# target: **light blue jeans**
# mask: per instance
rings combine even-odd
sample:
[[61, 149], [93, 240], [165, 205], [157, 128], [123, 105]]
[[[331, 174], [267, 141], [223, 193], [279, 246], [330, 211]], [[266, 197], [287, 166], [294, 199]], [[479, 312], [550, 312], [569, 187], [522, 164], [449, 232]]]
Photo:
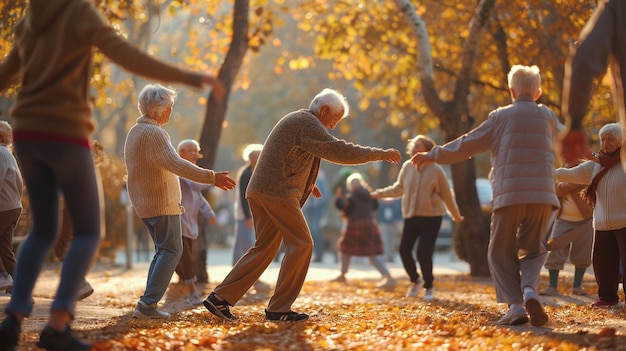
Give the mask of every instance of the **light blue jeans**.
[[234, 266], [237, 262], [250, 248], [254, 246], [256, 240], [255, 235], [254, 228], [248, 228], [245, 224], [245, 219], [239, 219], [236, 223], [235, 230], [236, 234], [233, 248], [233, 252], [232, 265]]
[[15, 151], [20, 164], [28, 193], [33, 223], [32, 229], [21, 246], [17, 258], [12, 295], [6, 311], [10, 313], [19, 313], [29, 317], [33, 308], [31, 297], [35, 283], [45, 262], [48, 258], [58, 235], [59, 211], [59, 197], [61, 192], [64, 197], [70, 214], [73, 230], [73, 238], [62, 264], [60, 283], [50, 310], [65, 311], [74, 316], [75, 302], [100, 241], [100, 216], [99, 201], [96, 177], [91, 150], [87, 147], [70, 143], [42, 141], [20, 141], [14, 143]]
[[149, 267], [146, 288], [144, 293], [139, 299], [148, 305], [156, 304], [161, 300], [165, 293], [182, 254], [182, 232], [180, 219], [180, 215], [165, 215], [141, 219], [152, 237], [155, 247], [155, 253]]

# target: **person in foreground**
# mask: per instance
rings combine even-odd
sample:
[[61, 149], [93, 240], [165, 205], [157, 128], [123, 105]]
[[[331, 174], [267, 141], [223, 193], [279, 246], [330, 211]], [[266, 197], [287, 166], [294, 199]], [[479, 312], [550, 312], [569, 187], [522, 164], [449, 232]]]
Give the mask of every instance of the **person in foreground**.
[[183, 252], [181, 220], [180, 215], [184, 212], [179, 176], [203, 184], [212, 184], [224, 190], [232, 190], [236, 183], [228, 176], [228, 172], [217, 172], [199, 167], [179, 155], [170, 142], [170, 135], [161, 127], [169, 122], [176, 92], [159, 84], [147, 84], [138, 95], [138, 108], [141, 115], [134, 126], [129, 130], [124, 147], [124, 156], [128, 177], [127, 185], [129, 197], [138, 216], [147, 228], [155, 246], [155, 253], [149, 267], [146, 288], [139, 300], [133, 314], [134, 318], [168, 318], [170, 313], [157, 309], [157, 304], [165, 293]]
[[[598, 0], [596, 9], [583, 29], [566, 62], [563, 88], [562, 107], [562, 113], [568, 125], [568, 131], [564, 136], [561, 142], [561, 152], [565, 163], [573, 163], [582, 158], [589, 152], [588, 142], [585, 131], [582, 127], [582, 122], [588, 110], [595, 84], [605, 75], [609, 65], [611, 69], [613, 88], [612, 94], [619, 120], [623, 129], [626, 128], [626, 90], [624, 86], [626, 82], [626, 3], [622, 0]], [[622, 149], [621, 162], [626, 170], [626, 150]]]
[[291, 307], [300, 292], [310, 264], [313, 248], [312, 238], [301, 208], [310, 194], [318, 198], [323, 195], [315, 185], [321, 159], [340, 164], [359, 164], [381, 160], [397, 164], [401, 157], [398, 150], [362, 146], [334, 137], [326, 128], [334, 129], [338, 122], [349, 114], [349, 107], [344, 96], [335, 90], [326, 88], [314, 97], [307, 109], [301, 109], [287, 114], [275, 125], [266, 140], [247, 189], [247, 196], [253, 216], [256, 236], [255, 245], [238, 261], [224, 280], [204, 301], [204, 306], [214, 315], [228, 320], [236, 319], [230, 310], [258, 279], [275, 257], [282, 240], [285, 250], [274, 292], [265, 311], [267, 321], [304, 321], [310, 317], [306, 314], [293, 311]]
[[212, 96], [220, 102], [225, 96], [225, 87], [216, 77], [189, 71], [161, 62], [142, 52], [116, 33], [106, 22], [91, 0], [31, 0], [23, 18], [16, 24], [13, 46], [0, 65], [0, 91], [20, 83], [12, 109], [14, 149], [22, 171], [33, 215], [33, 227], [21, 246], [17, 259], [11, 300], [5, 309], [6, 316], [0, 325], [0, 350], [14, 350], [18, 344], [22, 321], [33, 312], [32, 294], [36, 281], [58, 235], [59, 200], [60, 192], [66, 199], [74, 230], [73, 237], [61, 270], [61, 279], [50, 310], [50, 316], [37, 344], [38, 348], [67, 351], [91, 349], [91, 345], [76, 337], [70, 327], [75, 311], [76, 299], [100, 242], [100, 206], [95, 170], [90, 144], [96, 124], [91, 114], [89, 86], [94, 48], [128, 71], [150, 78], [166, 82], [181, 83], [198, 88], [208, 85], [213, 87]]
[[468, 133], [442, 146], [436, 146], [431, 151], [416, 153], [410, 161], [417, 167], [428, 162], [447, 164], [459, 162], [481, 152], [491, 150], [491, 181], [493, 193], [490, 241], [488, 249], [488, 261], [496, 292], [496, 301], [509, 304], [509, 311], [496, 323], [500, 325], [520, 325], [529, 321], [534, 326], [543, 326], [549, 319], [536, 292], [540, 277], [540, 272], [546, 257], [544, 244], [553, 210], [559, 207], [559, 201], [555, 193], [553, 141], [558, 134], [559, 123], [555, 114], [547, 107], [535, 102], [541, 94], [541, 81], [539, 69], [535, 66], [514, 65], [508, 75], [508, 83], [513, 103], [490, 112], [487, 120]]
[[620, 260], [622, 267], [626, 267], [626, 205], [624, 201], [626, 197], [626, 173], [620, 165], [620, 153], [623, 142], [623, 130], [619, 123], [609, 123], [602, 127], [599, 132], [601, 147], [600, 152], [589, 160], [573, 168], [560, 168], [556, 170], [556, 180], [588, 185], [583, 191], [583, 196], [587, 203], [593, 207], [593, 224], [595, 237], [592, 254], [593, 269], [598, 287], [598, 300], [592, 303], [592, 307], [606, 307], [618, 304], [619, 298], [617, 293], [620, 280]]
[[[374, 191], [370, 194], [376, 198], [388, 198], [401, 197], [404, 222], [399, 250], [403, 266], [411, 282], [406, 297], [416, 297], [425, 289], [423, 299], [427, 301], [434, 299], [433, 257], [437, 238], [441, 225], [443, 215], [448, 211], [456, 224], [464, 220], [459, 211], [454, 194], [450, 188], [446, 175], [442, 167], [436, 164], [426, 164], [419, 167], [413, 167], [409, 159], [402, 165], [396, 181], [391, 185]], [[419, 152], [428, 152], [436, 145], [434, 140], [423, 135], [417, 135], [409, 140], [406, 149], [408, 155], [412, 156]], [[423, 278], [418, 274], [415, 258], [419, 263], [422, 272]], [[416, 257], [412, 253], [415, 247]]]

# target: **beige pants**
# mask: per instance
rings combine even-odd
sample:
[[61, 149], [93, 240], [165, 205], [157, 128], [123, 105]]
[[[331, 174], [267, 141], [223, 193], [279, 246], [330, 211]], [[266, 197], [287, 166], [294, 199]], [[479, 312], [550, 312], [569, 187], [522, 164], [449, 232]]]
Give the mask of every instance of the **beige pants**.
[[539, 282], [540, 272], [545, 261], [547, 252], [543, 244], [548, 234], [553, 207], [548, 204], [523, 204], [509, 206], [495, 210], [492, 215], [491, 222], [491, 233], [488, 251], [488, 261], [496, 292], [497, 302], [512, 304], [517, 303], [523, 303], [523, 287], [530, 287], [536, 291]]
[[283, 240], [284, 244], [285, 255], [282, 261], [274, 293], [268, 304], [267, 310], [273, 312], [288, 312], [299, 294], [307, 274], [313, 250], [313, 243], [311, 235], [297, 199], [290, 200], [287, 204], [283, 198], [280, 202], [251, 197], [248, 199], [253, 216], [256, 239], [255, 245], [239, 260], [221, 284], [215, 289], [215, 293], [233, 306], [259, 278], [273, 260]]

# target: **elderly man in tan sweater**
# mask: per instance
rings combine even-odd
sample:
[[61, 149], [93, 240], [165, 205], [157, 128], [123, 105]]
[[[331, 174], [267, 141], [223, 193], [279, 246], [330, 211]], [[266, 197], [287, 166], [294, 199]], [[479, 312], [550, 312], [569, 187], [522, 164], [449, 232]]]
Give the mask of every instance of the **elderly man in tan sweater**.
[[266, 319], [278, 321], [302, 321], [308, 319], [309, 315], [290, 310], [300, 292], [310, 264], [313, 247], [312, 238], [301, 208], [310, 194], [318, 198], [323, 195], [315, 185], [321, 159], [340, 164], [360, 164], [380, 160], [396, 163], [401, 159], [400, 151], [393, 149], [383, 149], [358, 145], [338, 139], [329, 133], [328, 128], [333, 129], [341, 119], [348, 115], [349, 108], [344, 96], [332, 89], [324, 89], [313, 99], [308, 108], [289, 113], [277, 123], [267, 138], [247, 190], [247, 196], [253, 216], [257, 243], [237, 263], [224, 280], [204, 301], [205, 307], [216, 316], [227, 319], [235, 319], [229, 310], [258, 279], [272, 261], [283, 241], [285, 253], [274, 292], [266, 310]]
[[179, 156], [171, 144], [169, 134], [161, 127], [169, 121], [176, 92], [158, 84], [149, 84], [143, 88], [138, 97], [138, 107], [142, 116], [137, 119], [137, 123], [129, 130], [125, 145], [125, 159], [128, 175], [128, 194], [137, 214], [146, 226], [155, 244], [156, 252], [152, 260], [148, 273], [146, 289], [137, 304], [133, 316], [137, 318], [167, 318], [171, 314], [157, 309], [157, 304], [165, 293], [182, 253], [182, 240], [180, 215], [184, 212], [181, 202], [182, 196], [178, 176], [203, 184], [212, 184], [224, 190], [232, 190], [236, 183], [228, 176], [228, 172], [217, 172], [199, 167]]

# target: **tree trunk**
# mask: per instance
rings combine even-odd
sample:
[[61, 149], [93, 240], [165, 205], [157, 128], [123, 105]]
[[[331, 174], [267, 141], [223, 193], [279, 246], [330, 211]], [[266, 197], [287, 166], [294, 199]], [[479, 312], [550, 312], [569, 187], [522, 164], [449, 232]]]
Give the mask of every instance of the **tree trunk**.
[[233, 20], [233, 35], [230, 47], [223, 63], [219, 70], [218, 77], [224, 85], [227, 91], [225, 99], [220, 102], [216, 101], [211, 91], [208, 99], [204, 122], [200, 137], [200, 144], [203, 151], [204, 158], [199, 160], [198, 164], [203, 167], [213, 169], [217, 155], [218, 148], [221, 135], [223, 122], [226, 114], [228, 98], [237, 74], [241, 66], [248, 48], [249, 12], [249, 0], [236, 0], [234, 5]]

